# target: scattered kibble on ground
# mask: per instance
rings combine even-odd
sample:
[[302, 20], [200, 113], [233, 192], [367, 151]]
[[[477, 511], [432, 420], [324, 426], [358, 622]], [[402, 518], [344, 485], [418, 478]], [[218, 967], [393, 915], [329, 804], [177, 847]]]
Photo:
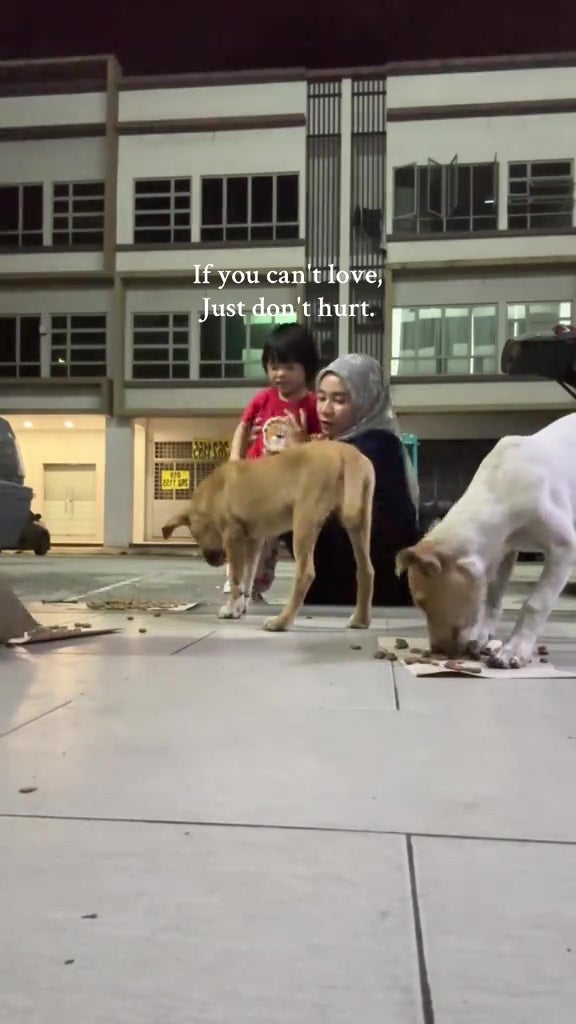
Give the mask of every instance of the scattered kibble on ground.
[[409, 648], [409, 644], [405, 639], [401, 638], [397, 638], [395, 642], [395, 648], [398, 650], [405, 650]]
[[18, 790], [22, 794], [29, 794], [37, 791], [37, 787], [31, 786], [27, 786], [29, 787], [23, 787]]
[[143, 628], [139, 628], [139, 633], [143, 634], [147, 632], [147, 629], [142, 627]]

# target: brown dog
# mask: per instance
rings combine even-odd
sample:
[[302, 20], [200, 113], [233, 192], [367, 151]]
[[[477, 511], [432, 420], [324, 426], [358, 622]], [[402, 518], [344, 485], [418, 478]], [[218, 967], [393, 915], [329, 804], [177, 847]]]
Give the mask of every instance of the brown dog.
[[264, 628], [271, 631], [290, 629], [314, 578], [314, 548], [322, 525], [330, 514], [336, 514], [349, 535], [357, 565], [357, 600], [355, 610], [348, 624], [352, 628], [366, 628], [370, 625], [374, 574], [370, 556], [370, 540], [374, 483], [374, 472], [371, 462], [352, 446], [335, 441], [313, 441], [284, 449], [272, 458], [228, 462], [219, 467], [199, 485], [192, 497], [189, 511], [173, 518], [162, 529], [166, 540], [178, 526], [187, 525], [210, 566], [221, 566], [227, 559], [231, 569], [231, 600], [218, 612], [221, 618], [238, 618], [247, 611], [261, 547], [265, 539], [293, 531], [293, 544], [296, 567], [292, 591], [283, 612], [265, 622]]

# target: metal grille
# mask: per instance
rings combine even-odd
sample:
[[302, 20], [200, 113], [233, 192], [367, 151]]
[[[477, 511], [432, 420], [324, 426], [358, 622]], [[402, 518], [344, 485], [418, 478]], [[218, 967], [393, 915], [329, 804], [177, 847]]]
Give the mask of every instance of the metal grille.
[[[203, 480], [213, 472], [217, 466], [228, 460], [229, 447], [226, 443], [222, 443], [222, 457], [205, 460], [194, 459], [196, 441], [163, 441], [154, 443], [154, 499], [164, 501], [187, 500]], [[189, 487], [173, 487], [167, 488], [162, 486], [162, 474], [166, 472], [182, 471], [189, 473]]]
[[367, 303], [368, 316], [358, 316], [351, 318], [350, 325], [351, 351], [369, 355], [383, 363], [385, 358], [384, 345], [384, 282], [379, 290], [373, 285], [360, 283], [351, 286], [351, 303]]
[[351, 262], [355, 268], [383, 266], [383, 257], [385, 170], [385, 83], [383, 79], [370, 80], [356, 80], [352, 82], [352, 146], [351, 191], [352, 213], [351, 236]]
[[155, 460], [176, 459], [192, 459], [192, 441], [165, 441], [163, 442], [155, 442], [154, 447], [154, 454]]
[[381, 285], [364, 283], [351, 285], [351, 302], [367, 303], [369, 315], [353, 317], [350, 321], [350, 349], [355, 352], [365, 353], [384, 363], [384, 299], [385, 235], [385, 176], [386, 138], [385, 134], [386, 96], [384, 79], [357, 79], [352, 81], [352, 131], [350, 256], [352, 269], [369, 269], [378, 271]]
[[339, 80], [310, 83], [308, 87], [307, 116], [307, 202], [306, 263], [327, 272], [330, 263], [338, 265], [340, 238], [341, 133], [341, 88]]
[[338, 320], [334, 318], [317, 319], [317, 305], [319, 297], [332, 304], [338, 302], [338, 285], [327, 285], [330, 264], [339, 266], [340, 232], [341, 155], [341, 85], [338, 79], [309, 83], [307, 103], [307, 181], [306, 228], [306, 265], [320, 270], [320, 282], [314, 282], [309, 278], [306, 290], [306, 298], [311, 304], [310, 328], [314, 331], [323, 365], [332, 360], [338, 352]]

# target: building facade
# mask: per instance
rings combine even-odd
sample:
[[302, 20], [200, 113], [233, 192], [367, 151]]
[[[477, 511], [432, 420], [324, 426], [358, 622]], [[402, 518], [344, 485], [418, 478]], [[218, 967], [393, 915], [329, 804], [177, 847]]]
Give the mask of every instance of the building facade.
[[576, 55], [333, 71], [292, 71], [153, 78], [126, 78], [114, 57], [0, 64], [0, 410], [15, 427], [36, 501], [57, 544], [137, 545], [159, 541], [161, 524], [185, 502], [190, 491], [225, 456], [238, 415], [262, 382], [260, 359], [263, 339], [273, 323], [307, 319], [317, 336], [323, 360], [353, 350], [376, 355], [390, 373], [401, 428], [419, 437], [422, 496], [457, 497], [487, 449], [504, 433], [529, 433], [570, 409], [570, 399], [554, 383], [506, 378], [499, 373], [501, 347], [509, 336], [574, 321], [576, 285], [574, 194]]

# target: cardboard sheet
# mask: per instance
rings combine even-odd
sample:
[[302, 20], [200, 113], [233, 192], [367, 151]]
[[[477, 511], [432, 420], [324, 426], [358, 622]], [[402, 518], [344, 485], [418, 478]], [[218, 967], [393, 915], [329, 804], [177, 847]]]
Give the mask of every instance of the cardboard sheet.
[[[378, 649], [385, 652], [394, 652], [397, 657], [397, 663], [404, 667], [413, 675], [419, 677], [442, 678], [450, 677], [463, 678], [517, 679], [522, 678], [576, 678], [576, 668], [570, 669], [558, 670], [550, 663], [540, 663], [537, 659], [530, 665], [520, 669], [506, 669], [490, 668], [481, 662], [474, 663], [481, 668], [481, 672], [456, 671], [446, 667], [446, 660], [435, 657], [432, 659], [439, 664], [431, 664], [424, 662], [411, 663], [407, 664], [404, 658], [409, 657], [417, 657], [408, 649], [398, 650], [395, 645], [396, 636], [378, 637]], [[429, 646], [426, 638], [406, 637], [410, 648], [426, 650]]]

